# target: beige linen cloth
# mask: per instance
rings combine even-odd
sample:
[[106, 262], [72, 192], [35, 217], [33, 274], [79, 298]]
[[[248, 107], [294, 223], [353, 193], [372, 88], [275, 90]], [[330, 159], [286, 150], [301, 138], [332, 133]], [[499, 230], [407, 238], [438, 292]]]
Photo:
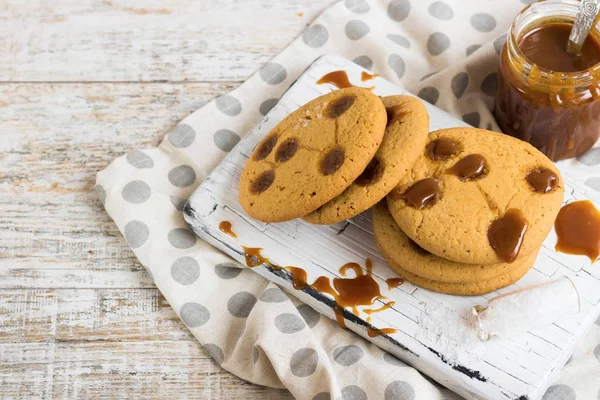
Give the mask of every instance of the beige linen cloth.
[[[428, 379], [414, 369], [325, 317], [200, 240], [186, 226], [180, 213], [185, 200], [249, 129], [254, 126], [312, 61], [326, 53], [341, 55], [383, 76], [472, 125], [490, 129], [498, 129], [490, 113], [496, 88], [497, 57], [512, 19], [526, 4], [519, 0], [346, 0], [335, 4], [325, 11], [292, 43], [237, 89], [212, 101], [182, 121], [157, 148], [135, 151], [117, 159], [98, 174], [96, 190], [102, 202], [135, 253], [173, 308], [217, 363], [227, 370], [250, 382], [289, 390], [298, 399], [328, 400], [407, 399], [449, 399], [459, 397]], [[600, 399], [600, 325], [595, 325], [545, 396], [545, 400]], [[581, 182], [600, 191], [600, 173], [594, 170], [600, 162], [600, 149], [594, 149], [575, 162]]]

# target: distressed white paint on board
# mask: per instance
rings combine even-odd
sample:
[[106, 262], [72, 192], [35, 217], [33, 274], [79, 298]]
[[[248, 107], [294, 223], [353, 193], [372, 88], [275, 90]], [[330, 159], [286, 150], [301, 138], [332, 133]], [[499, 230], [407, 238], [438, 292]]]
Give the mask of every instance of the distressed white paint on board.
[[[386, 265], [373, 242], [369, 213], [365, 213], [347, 222], [329, 226], [311, 225], [300, 220], [276, 224], [263, 224], [246, 216], [238, 201], [238, 181], [241, 170], [258, 141], [285, 116], [309, 100], [333, 89], [330, 85], [317, 85], [316, 81], [328, 72], [344, 68], [349, 74], [351, 81], [358, 84], [362, 68], [342, 58], [327, 56], [316, 61], [289, 90], [259, 125], [246, 136], [205, 181], [191, 198], [186, 209], [186, 220], [202, 238], [243, 263], [244, 259], [242, 246], [264, 248], [263, 254], [277, 265], [293, 265], [306, 269], [310, 283], [320, 276], [339, 277], [338, 268], [349, 261], [364, 264], [366, 258], [373, 259], [373, 275], [380, 285], [383, 294], [397, 303], [390, 309], [373, 315], [372, 326], [377, 328], [392, 327], [398, 329], [398, 333], [374, 338], [368, 338], [364, 313], [355, 319], [349, 311], [345, 314], [349, 328], [406, 361], [451, 389], [468, 398], [479, 399], [510, 399], [526, 396], [531, 399], [539, 398], [556, 372], [561, 368], [573, 350], [577, 341], [596, 318], [600, 310], [600, 274], [591, 269], [589, 259], [554, 253], [553, 247], [556, 240], [554, 231], [546, 240], [534, 268], [516, 284], [484, 296], [467, 297], [443, 295], [419, 288], [408, 282], [388, 292], [385, 279], [396, 276]], [[470, 344], [459, 345], [458, 357], [445, 353], [443, 346], [420, 331], [419, 321], [429, 317], [423, 313], [424, 308], [444, 305], [464, 314], [474, 304], [484, 304], [495, 295], [563, 276], [569, 276], [576, 284], [582, 297], [582, 313], [567, 317], [552, 325], [505, 340], [493, 340], [484, 344], [484, 350], [475, 355]], [[333, 318], [331, 298], [309, 288], [299, 291], [293, 289], [288, 271], [275, 271], [266, 265], [253, 269], [268, 279], [279, 284], [321, 312]], [[431, 121], [431, 130], [465, 124], [428, 104]], [[374, 93], [383, 96], [405, 92], [380, 77], [361, 85], [375, 86]], [[568, 185], [568, 171], [565, 202], [586, 198], [584, 193]], [[219, 230], [218, 225], [223, 220], [231, 221], [239, 239], [234, 239]]]

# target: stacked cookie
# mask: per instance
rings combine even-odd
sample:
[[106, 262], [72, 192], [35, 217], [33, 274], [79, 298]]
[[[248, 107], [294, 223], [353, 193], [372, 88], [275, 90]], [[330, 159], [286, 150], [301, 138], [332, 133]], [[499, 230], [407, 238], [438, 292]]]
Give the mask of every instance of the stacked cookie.
[[502, 134], [473, 128], [455, 128], [432, 132], [409, 174], [405, 175], [394, 190], [374, 209], [373, 228], [376, 243], [392, 269], [406, 279], [428, 289], [451, 294], [472, 295], [487, 293], [515, 282], [531, 268], [542, 243], [550, 231], [563, 199], [564, 187], [560, 174], [552, 162], [529, 144]]
[[286, 117], [259, 143], [249, 158], [240, 178], [240, 202], [249, 216], [264, 222], [280, 222], [300, 218], [315, 224], [332, 224], [352, 217], [374, 206], [373, 229], [377, 246], [393, 270], [404, 278], [426, 288], [450, 294], [472, 295], [486, 293], [515, 282], [531, 268], [541, 245], [551, 229], [563, 199], [564, 187], [558, 171], [550, 160], [529, 144], [505, 135], [473, 128], [455, 128], [428, 133], [429, 118], [424, 105], [417, 99], [406, 95], [380, 98], [363, 88], [349, 88], [335, 91], [311, 101]]
[[429, 119], [426, 109], [418, 99], [407, 96], [393, 96], [380, 98], [364, 88], [349, 88], [335, 91], [309, 102], [283, 119], [257, 146], [249, 158], [240, 178], [240, 202], [249, 216], [264, 222], [281, 222], [299, 218], [318, 224], [332, 224], [352, 217], [368, 209], [385, 197], [408, 171], [418, 156], [425, 143], [428, 133]]

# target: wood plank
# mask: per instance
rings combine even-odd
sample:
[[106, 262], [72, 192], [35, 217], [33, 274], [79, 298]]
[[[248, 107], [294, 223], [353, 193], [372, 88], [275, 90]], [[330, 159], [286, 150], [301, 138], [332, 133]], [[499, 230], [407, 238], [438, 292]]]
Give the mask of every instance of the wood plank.
[[[196, 340], [180, 341], [145, 341], [127, 342], [75, 341], [44, 343], [32, 343], [0, 344], [0, 356], [4, 360], [0, 365], [0, 398], [12, 399], [39, 398], [101, 398], [112, 399], [137, 398], [170, 399], [174, 398], [225, 399], [294, 399], [287, 391], [267, 388], [247, 383], [220, 368], [206, 353]], [[6, 354], [12, 355], [13, 359], [4, 359]], [[18, 354], [22, 355], [19, 361]]]
[[179, 319], [168, 303], [156, 288], [147, 289], [3, 289], [0, 293], [0, 343], [44, 341], [96, 340], [107, 341], [147, 341], [156, 340], [189, 341], [194, 339], [185, 326]]
[[0, 118], [2, 125], [0, 148], [0, 279], [0, 288], [88, 287], [153, 287], [152, 283], [98, 200], [94, 190], [96, 172], [105, 167], [116, 157], [137, 148], [155, 146], [177, 122], [217, 95], [232, 89], [237, 83], [169, 84], [0, 84]]
[[134, 0], [119, 1], [111, 0], [98, 1], [92, 0], [51, 2], [33, 0], [25, 2], [3, 2], [0, 11], [0, 81], [158, 81], [239, 81], [244, 80], [294, 39], [332, 0], [305, 0], [300, 3], [294, 0], [273, 1], [255, 0], [249, 1], [215, 0], [199, 2], [190, 0], [172, 0], [168, 2], [153, 0], [142, 2]]

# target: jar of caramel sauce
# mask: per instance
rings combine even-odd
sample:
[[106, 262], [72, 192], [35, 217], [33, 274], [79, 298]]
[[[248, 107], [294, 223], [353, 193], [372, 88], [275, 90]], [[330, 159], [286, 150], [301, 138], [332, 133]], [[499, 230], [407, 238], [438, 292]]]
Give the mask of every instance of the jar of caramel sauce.
[[546, 0], [535, 2], [523, 9], [513, 22], [500, 55], [497, 92], [494, 113], [502, 132], [531, 143], [554, 161], [578, 156], [591, 148], [600, 136], [600, 32], [597, 25], [592, 28], [579, 55], [575, 56], [566, 52], [569, 35], [579, 7], [579, 0]]

